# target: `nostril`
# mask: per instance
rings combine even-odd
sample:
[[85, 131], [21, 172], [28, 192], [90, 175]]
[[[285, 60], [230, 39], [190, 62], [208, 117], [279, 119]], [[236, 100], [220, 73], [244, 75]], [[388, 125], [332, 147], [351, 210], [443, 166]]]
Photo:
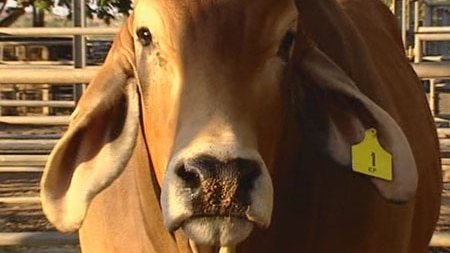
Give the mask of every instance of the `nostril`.
[[249, 191], [253, 189], [255, 181], [258, 175], [256, 174], [258, 173], [251, 173], [253, 174], [249, 174], [245, 175], [241, 178], [240, 189], [244, 191]]
[[251, 190], [253, 187], [254, 183], [261, 173], [261, 170], [259, 165], [257, 162], [249, 160], [239, 159], [237, 162], [237, 166], [240, 170], [240, 187], [244, 190]]
[[194, 170], [187, 170], [185, 166], [183, 165], [184, 166], [180, 166], [176, 171], [177, 176], [181, 178], [183, 180], [187, 187], [191, 188], [192, 189], [199, 188], [201, 183], [200, 175], [199, 175], [198, 171]]
[[261, 167], [257, 162], [252, 160], [239, 159], [235, 162], [238, 169], [239, 167], [239, 185], [238, 189], [236, 193], [236, 197], [241, 203], [245, 204], [249, 204], [251, 201], [251, 193], [254, 187], [255, 182], [261, 173]]

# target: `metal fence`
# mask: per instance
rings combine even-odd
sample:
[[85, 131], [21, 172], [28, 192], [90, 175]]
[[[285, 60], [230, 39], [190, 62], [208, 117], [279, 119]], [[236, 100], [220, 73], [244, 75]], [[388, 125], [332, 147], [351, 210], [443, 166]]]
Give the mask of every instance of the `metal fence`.
[[[47, 158], [48, 152], [52, 149], [60, 135], [56, 134], [34, 135], [28, 135], [1, 134], [0, 139], [0, 173], [41, 173]], [[0, 65], [0, 92], [5, 85], [18, 84], [25, 84], [29, 87], [38, 86], [54, 87], [66, 85], [77, 85], [89, 83], [99, 67], [62, 66], [24, 65]], [[55, 232], [22, 232], [18, 233], [0, 232], [0, 246], [24, 245], [33, 246], [78, 244], [78, 239], [76, 235], [68, 235]], [[25, 35], [37, 37], [83, 36], [87, 35], [92, 36], [107, 35], [111, 37], [117, 32], [118, 28], [0, 28], [0, 34], [19, 35]], [[0, 122], [15, 125], [66, 125], [69, 119], [68, 115], [9, 116], [0, 115]], [[64, 107], [70, 110], [75, 107], [76, 101], [37, 100], [13, 100], [0, 98], [0, 107]], [[35, 197], [0, 197], [0, 203], [7, 204], [23, 204], [40, 203], [39, 198]], [[85, 55], [74, 56], [78, 58], [85, 58]]]

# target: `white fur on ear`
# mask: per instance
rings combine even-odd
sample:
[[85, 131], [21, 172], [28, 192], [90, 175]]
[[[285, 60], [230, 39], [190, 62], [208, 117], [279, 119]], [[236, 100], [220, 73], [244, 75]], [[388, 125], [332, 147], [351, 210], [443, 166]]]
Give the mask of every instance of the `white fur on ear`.
[[[86, 111], [80, 109], [78, 115], [71, 124], [67, 132], [57, 144], [50, 155], [41, 180], [41, 197], [43, 210], [47, 217], [60, 231], [69, 232], [76, 231], [81, 225], [90, 202], [98, 193], [114, 181], [125, 168], [134, 150], [139, 124], [139, 99], [137, 91], [136, 82], [131, 80], [126, 86], [125, 99], [117, 99], [118, 104], [124, 101], [127, 105], [117, 104], [109, 108], [116, 112], [115, 108], [125, 106], [126, 110], [124, 115], [116, 115], [117, 118], [111, 118], [110, 110], [98, 107], [108, 106], [103, 103], [90, 108]], [[107, 128], [89, 132], [85, 130], [90, 127], [95, 127], [99, 120], [108, 122]], [[105, 134], [100, 139], [103, 143], [91, 143], [95, 148], [90, 148], [90, 142], [99, 140], [98, 136], [91, 136], [91, 134]], [[117, 122], [120, 129], [120, 133], [111, 134], [110, 131], [117, 131]], [[106, 112], [97, 112], [102, 110]]]

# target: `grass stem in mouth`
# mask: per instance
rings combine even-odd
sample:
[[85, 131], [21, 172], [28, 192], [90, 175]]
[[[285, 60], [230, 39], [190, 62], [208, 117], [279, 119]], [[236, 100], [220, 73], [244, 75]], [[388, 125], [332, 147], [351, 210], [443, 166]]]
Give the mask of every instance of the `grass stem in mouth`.
[[237, 252], [235, 250], [235, 246], [229, 246], [225, 247], [221, 247], [219, 251], [219, 253], [233, 253]]

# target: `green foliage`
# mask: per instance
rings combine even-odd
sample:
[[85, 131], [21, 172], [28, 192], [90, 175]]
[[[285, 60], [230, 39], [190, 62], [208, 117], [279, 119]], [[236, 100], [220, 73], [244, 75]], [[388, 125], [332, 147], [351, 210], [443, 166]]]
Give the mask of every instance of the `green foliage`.
[[33, 5], [37, 8], [42, 10], [46, 10], [49, 11], [54, 3], [54, 1], [52, 0], [16, 0], [19, 6], [26, 7]]
[[127, 16], [132, 8], [132, 0], [101, 0], [97, 2], [98, 5], [93, 7], [89, 4], [87, 4], [87, 8], [88, 12], [87, 15], [92, 18], [94, 14], [99, 18], [104, 20], [108, 25], [112, 19], [114, 19], [117, 13], [123, 14], [123, 15]]
[[[115, 18], [117, 14], [121, 14], [127, 16], [132, 9], [132, 0], [85, 0], [86, 7], [87, 17], [92, 18], [95, 16], [103, 20], [108, 24]], [[16, 0], [19, 6], [26, 7], [32, 5], [37, 8], [43, 10], [50, 11], [52, 7], [55, 3], [55, 0]], [[71, 10], [72, 8], [72, 0], [59, 0], [57, 5], [65, 7], [69, 9], [69, 14], [67, 18], [71, 20], [72, 14]]]

